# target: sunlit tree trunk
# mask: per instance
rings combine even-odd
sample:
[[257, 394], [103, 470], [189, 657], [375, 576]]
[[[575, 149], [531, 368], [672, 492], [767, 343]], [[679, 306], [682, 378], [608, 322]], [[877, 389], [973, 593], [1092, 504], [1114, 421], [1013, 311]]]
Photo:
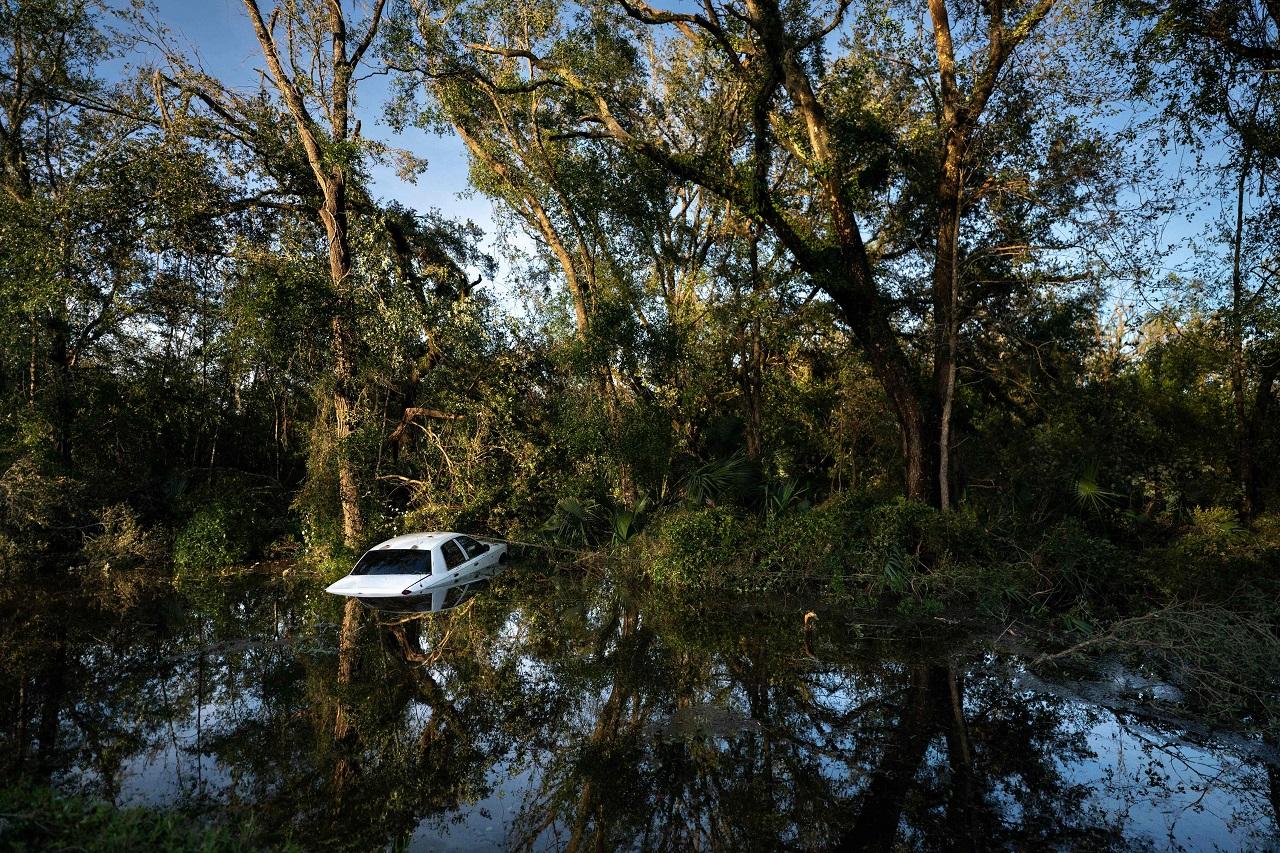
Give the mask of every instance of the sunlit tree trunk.
[[350, 549], [360, 546], [364, 531], [358, 479], [349, 444], [356, 422], [358, 397], [353, 359], [354, 337], [351, 327], [353, 310], [352, 277], [353, 264], [350, 251], [347, 188], [347, 162], [343, 147], [353, 141], [349, 120], [353, 74], [377, 32], [385, 0], [375, 1], [366, 30], [353, 51], [348, 51], [347, 23], [339, 0], [327, 0], [318, 13], [331, 47], [330, 57], [316, 56], [319, 65], [320, 97], [329, 125], [328, 153], [324, 152], [324, 141], [317, 134], [318, 127], [307, 106], [303, 92], [316, 81], [295, 79], [284, 70], [274, 33], [275, 15], [268, 27], [255, 0], [243, 0], [273, 82], [289, 110], [298, 140], [303, 148], [322, 201], [318, 213], [325, 232], [334, 305], [332, 340], [334, 364], [334, 430], [344, 542]]

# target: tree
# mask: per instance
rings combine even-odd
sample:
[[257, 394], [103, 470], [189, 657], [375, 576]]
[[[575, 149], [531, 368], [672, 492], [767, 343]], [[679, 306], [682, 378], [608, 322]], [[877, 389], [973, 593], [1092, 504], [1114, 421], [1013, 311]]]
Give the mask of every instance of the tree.
[[[385, 0], [377, 0], [352, 50], [348, 49], [348, 23], [338, 0], [309, 8], [307, 4], [278, 7], [268, 27], [255, 0], [244, 1], [274, 85], [288, 109], [323, 201], [317, 212], [325, 230], [331, 279], [337, 305], [332, 320], [334, 367], [334, 408], [344, 539], [349, 548], [359, 545], [364, 533], [357, 475], [344, 444], [353, 431], [356, 392], [353, 386], [353, 331], [350, 326], [352, 264], [348, 217], [347, 182], [353, 165], [351, 143], [358, 134], [358, 122], [353, 132], [350, 114], [353, 96], [353, 76], [376, 35]], [[317, 65], [315, 77], [302, 78], [295, 64], [290, 73], [285, 70], [274, 32], [275, 20], [282, 10], [286, 16], [287, 43], [283, 46], [291, 62], [304, 45], [318, 59], [323, 56], [321, 40], [328, 39], [331, 49], [327, 64]], [[324, 150], [302, 88], [304, 84], [320, 101], [321, 114], [328, 120], [328, 135]]]
[[[1280, 162], [1280, 107], [1276, 78], [1280, 65], [1280, 5], [1268, 0], [1231, 0], [1210, 4], [1184, 1], [1158, 4], [1131, 0], [1120, 7], [1140, 26], [1134, 57], [1137, 94], [1163, 102], [1164, 118], [1172, 124], [1180, 143], [1209, 156], [1200, 186], [1225, 198], [1229, 213], [1220, 220], [1214, 242], [1227, 248], [1227, 259], [1211, 253], [1207, 278], [1226, 278], [1222, 310], [1235, 428], [1236, 472], [1242, 516], [1250, 519], [1264, 509], [1259, 455], [1280, 369], [1280, 341], [1274, 292], [1280, 281], [1280, 233], [1276, 227], [1280, 204], [1275, 185], [1266, 181]], [[1225, 156], [1211, 156], [1215, 146], [1226, 150]]]
[[[990, 289], [969, 268], [980, 249], [1034, 266], [1032, 247], [999, 232], [997, 201], [1034, 192], [1060, 175], [998, 175], [999, 138], [1020, 122], [1025, 74], [1006, 73], [1016, 53], [1049, 20], [1053, 1], [963, 7], [965, 25], [955, 34], [950, 20], [962, 4], [930, 3], [932, 55], [921, 54], [912, 40], [907, 6], [879, 16], [870, 5], [850, 17], [850, 3], [788, 8], [770, 0], [708, 5], [698, 12], [670, 11], [628, 1], [590, 6], [572, 23], [546, 24], [551, 7], [531, 5], [522, 14], [492, 15], [465, 4], [441, 14], [438, 27], [452, 34], [459, 62], [490, 78], [486, 57], [506, 60], [507, 89], [553, 93], [582, 136], [606, 140], [644, 158], [677, 179], [701, 185], [770, 233], [837, 308], [890, 400], [901, 434], [907, 495], [945, 507], [953, 496], [951, 449], [958, 338], [966, 311]], [[1089, 133], [1060, 134], [1053, 142], [1070, 153], [1093, 142]], [[638, 82], [650, 77], [683, 78], [687, 85], [654, 92]], [[912, 305], [914, 283], [928, 270], [925, 303]], [[541, 38], [530, 44], [525, 21], [537, 21]], [[1036, 141], [1025, 126], [1019, 144]], [[843, 52], [830, 59], [839, 33]]]
[[[298, 203], [315, 211], [324, 233], [332, 302], [330, 317], [333, 377], [333, 427], [344, 543], [354, 549], [363, 539], [365, 522], [361, 505], [359, 476], [348, 445], [358, 418], [359, 390], [356, 386], [355, 359], [358, 332], [354, 327], [354, 263], [351, 240], [352, 197], [361, 191], [351, 185], [360, 179], [362, 149], [359, 122], [352, 117], [357, 73], [378, 32], [385, 0], [377, 0], [362, 22], [351, 21], [338, 0], [284, 4], [265, 19], [256, 0], [245, 0], [246, 11], [267, 67], [267, 77], [280, 100], [292, 139], [280, 138], [271, 123], [277, 116], [264, 100], [241, 97], [194, 68], [174, 50], [167, 56], [177, 75], [167, 81], [186, 94], [185, 107], [194, 96], [207, 111], [205, 118], [225, 136], [241, 143], [261, 161], [256, 166], [270, 173], [275, 168], [287, 185], [268, 188], [254, 203], [285, 208]], [[290, 144], [300, 147], [300, 162], [290, 162]], [[299, 196], [299, 202], [272, 200], [272, 195]], [[283, 24], [283, 39], [276, 31]]]
[[[216, 287], [219, 236], [226, 189], [204, 154], [181, 139], [166, 138], [156, 130], [149, 97], [131, 78], [104, 83], [96, 67], [129, 46], [88, 3], [52, 2], [5, 3], [0, 9], [0, 270], [0, 318], [7, 436], [3, 468], [24, 461], [45, 476], [66, 478], [53, 505], [80, 524], [130, 488], [118, 474], [123, 464], [140, 484], [149, 482], [153, 461], [134, 453], [132, 437], [148, 433], [137, 426], [155, 412], [182, 417], [170, 388], [167, 409], [145, 407], [110, 418], [120, 399], [147, 384], [151, 365], [162, 360], [165, 335], [192, 321], [186, 309]], [[164, 451], [200, 444], [207, 434], [189, 424], [181, 440]], [[94, 486], [92, 493], [71, 496], [72, 484]]]

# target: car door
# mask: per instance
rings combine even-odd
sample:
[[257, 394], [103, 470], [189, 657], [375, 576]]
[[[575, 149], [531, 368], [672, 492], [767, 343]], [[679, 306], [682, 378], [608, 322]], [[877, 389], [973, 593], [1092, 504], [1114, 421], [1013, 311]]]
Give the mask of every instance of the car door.
[[465, 570], [476, 570], [485, 564], [485, 556], [488, 552], [487, 548], [469, 536], [462, 535], [457, 537], [452, 541], [458, 545], [464, 553], [466, 559]]

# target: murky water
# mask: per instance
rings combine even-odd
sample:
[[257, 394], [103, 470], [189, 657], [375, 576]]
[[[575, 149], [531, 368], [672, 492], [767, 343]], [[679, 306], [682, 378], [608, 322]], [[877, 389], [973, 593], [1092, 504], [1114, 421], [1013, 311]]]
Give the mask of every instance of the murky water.
[[597, 579], [547, 578], [516, 570], [448, 610], [429, 614], [359, 613], [343, 639], [343, 602], [323, 593], [314, 578], [252, 575], [227, 581], [179, 581], [176, 589], [114, 584], [91, 595], [33, 591], [4, 613], [1, 742], [6, 777], [22, 774], [124, 803], [175, 805], [222, 821], [252, 818], [269, 839], [292, 839], [307, 847], [377, 848], [400, 843], [424, 850], [548, 849], [1064, 849], [1277, 849], [1280, 764], [1261, 739], [1190, 732], [1142, 713], [1151, 685], [1123, 684], [1123, 674], [1085, 685], [1044, 680], [979, 637], [922, 636], [824, 611], [806, 622], [802, 603], [710, 600], [695, 608], [662, 602]]

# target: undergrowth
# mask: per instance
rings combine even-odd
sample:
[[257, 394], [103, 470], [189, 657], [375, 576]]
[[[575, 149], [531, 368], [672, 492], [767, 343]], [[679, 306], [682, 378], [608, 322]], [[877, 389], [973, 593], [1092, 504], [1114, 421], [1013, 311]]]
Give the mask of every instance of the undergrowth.
[[[243, 825], [237, 828], [200, 824], [179, 811], [139, 807], [118, 808], [108, 803], [79, 796], [65, 796], [45, 787], [19, 785], [0, 789], [0, 848], [9, 851], [99, 851], [112, 853], [144, 850], [210, 853], [234, 853], [267, 849], [257, 838], [253, 825]], [[270, 849], [295, 850], [293, 845], [272, 845]]]

